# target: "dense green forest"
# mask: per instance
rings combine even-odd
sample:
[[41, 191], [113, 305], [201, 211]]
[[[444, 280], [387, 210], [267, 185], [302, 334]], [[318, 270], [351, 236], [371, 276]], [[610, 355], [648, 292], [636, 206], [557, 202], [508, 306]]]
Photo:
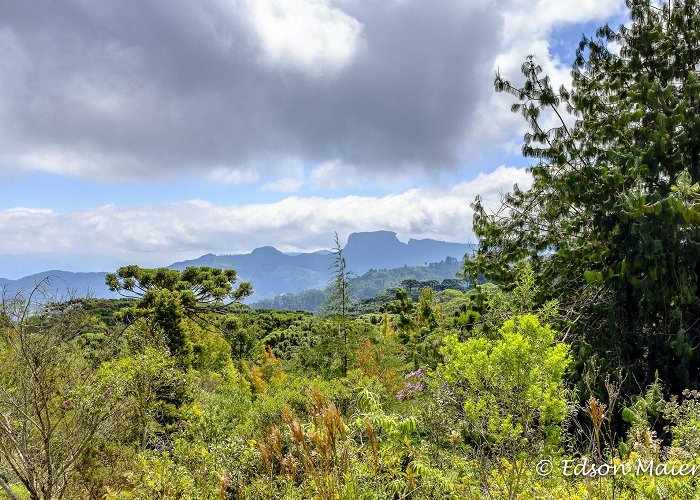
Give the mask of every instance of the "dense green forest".
[[525, 59], [521, 84], [496, 77], [496, 91], [510, 93], [530, 128], [522, 152], [533, 159], [531, 189], [514, 189], [494, 214], [475, 199], [474, 228], [480, 247], [460, 265], [469, 289], [410, 281], [361, 305], [336, 236], [334, 275], [318, 313], [250, 309], [240, 302], [253, 293], [255, 283], [238, 283], [235, 271], [196, 266], [181, 270], [124, 267], [107, 276], [107, 285], [125, 299], [54, 302], [45, 283], [2, 300], [0, 315], [0, 494], [12, 499], [151, 498], [195, 499], [218, 498], [454, 498], [659, 499], [700, 498], [700, 299], [700, 6], [696, 0], [680, 0], [659, 6], [649, 1], [629, 0], [631, 25], [615, 30], [606, 26], [579, 44], [571, 89], [554, 89], [533, 58]]
[[[417, 301], [417, 295], [423, 287], [429, 286], [436, 291], [447, 289], [463, 290], [468, 286], [462, 276], [459, 259], [448, 257], [444, 260], [424, 266], [407, 266], [391, 269], [370, 270], [360, 276], [350, 277], [349, 282], [355, 302], [352, 307], [356, 311], [371, 312], [379, 308], [383, 303], [392, 298], [397, 288], [404, 288], [413, 294], [413, 299]], [[327, 299], [333, 292], [333, 287], [329, 286], [325, 289], [312, 289], [296, 293], [284, 293], [270, 299], [265, 299], [252, 303], [253, 307], [259, 309], [296, 310], [319, 313], [323, 313], [323, 306]]]

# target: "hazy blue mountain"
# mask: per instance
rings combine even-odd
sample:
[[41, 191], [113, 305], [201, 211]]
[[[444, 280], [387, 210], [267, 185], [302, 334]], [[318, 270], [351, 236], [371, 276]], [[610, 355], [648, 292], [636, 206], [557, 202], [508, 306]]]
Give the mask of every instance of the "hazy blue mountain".
[[59, 300], [71, 297], [81, 297], [90, 296], [96, 298], [118, 298], [118, 294], [109, 291], [105, 284], [106, 272], [73, 272], [57, 270], [50, 270], [21, 278], [16, 280], [0, 279], [0, 285], [7, 295], [13, 295], [20, 291], [29, 292], [39, 285], [51, 296]]
[[357, 274], [362, 274], [371, 269], [389, 269], [404, 266], [421, 266], [441, 261], [448, 257], [462, 258], [469, 249], [469, 245], [456, 243], [450, 243], [429, 239], [417, 240], [411, 239], [406, 243], [401, 242], [394, 232], [387, 231], [352, 233], [344, 250], [346, 260], [350, 269]]
[[0, 255], [0, 275], [5, 279], [18, 279], [22, 277], [34, 274], [49, 269], [68, 268], [63, 262], [55, 258], [34, 256], [29, 257], [21, 255], [8, 254]]
[[251, 281], [254, 291], [254, 298], [264, 298], [274, 296], [280, 293], [288, 292], [293, 293], [321, 286], [329, 279], [327, 271], [332, 262], [331, 257], [326, 253], [305, 253], [294, 255], [285, 254], [272, 247], [262, 247], [254, 249], [250, 254], [228, 255], [218, 255], [208, 254], [199, 258], [175, 263], [168, 267], [181, 270], [189, 266], [207, 266], [228, 269], [236, 269], [239, 281]]
[[[326, 250], [309, 253], [286, 254], [270, 246], [257, 248], [248, 254], [228, 255], [207, 254], [195, 259], [174, 263], [167, 267], [180, 270], [190, 266], [205, 266], [236, 269], [240, 281], [251, 281], [255, 292], [252, 300], [256, 301], [286, 293], [294, 293], [316, 288], [323, 288], [329, 281], [333, 256]], [[388, 269], [406, 266], [422, 266], [428, 263], [443, 261], [447, 257], [461, 258], [470, 249], [469, 245], [431, 240], [409, 240], [407, 244], [399, 241], [395, 233], [388, 231], [352, 233], [344, 250], [344, 255], [350, 270], [359, 275], [371, 270]], [[0, 279], [0, 286], [4, 286], [8, 293], [29, 288], [46, 276], [53, 276], [52, 287], [59, 291], [74, 290], [77, 295], [84, 295], [90, 292], [95, 298], [109, 298], [117, 296], [108, 290], [104, 284], [105, 273], [88, 272], [46, 271], [15, 280]]]
[[44, 273], [48, 270], [61, 270], [79, 273], [84, 272], [100, 272], [111, 268], [116, 259], [98, 255], [68, 254], [34, 254], [28, 255], [6, 254], [0, 254], [0, 278], [15, 280], [32, 275]]
[[[325, 287], [330, 278], [329, 269], [333, 263], [333, 255], [326, 250], [312, 253], [290, 254], [283, 253], [273, 247], [259, 247], [249, 254], [233, 255], [218, 255], [208, 254], [196, 259], [175, 263], [169, 267], [176, 269], [183, 269], [188, 266], [207, 266], [236, 269], [240, 279], [251, 282], [255, 292], [252, 300], [258, 300], [274, 297], [283, 293], [295, 293], [311, 289]], [[423, 266], [430, 263], [443, 261], [446, 257], [462, 258], [471, 248], [468, 244], [450, 243], [430, 239], [420, 240], [411, 240], [407, 243], [401, 242], [394, 232], [386, 231], [351, 233], [343, 252], [349, 269], [359, 276], [373, 269], [390, 269], [405, 266]]]

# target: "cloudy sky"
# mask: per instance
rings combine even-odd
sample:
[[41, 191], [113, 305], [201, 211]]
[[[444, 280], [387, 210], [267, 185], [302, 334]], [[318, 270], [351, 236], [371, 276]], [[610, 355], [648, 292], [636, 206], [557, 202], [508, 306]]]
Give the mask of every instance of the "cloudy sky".
[[532, 53], [555, 82], [566, 84], [577, 41], [606, 21], [616, 26], [627, 19], [622, 0], [138, 0], [5, 0], [0, 5], [0, 252], [5, 263], [20, 262], [16, 274], [54, 262], [67, 269], [108, 270], [122, 263], [160, 265], [206, 253], [240, 253], [271, 244], [287, 252], [329, 248], [335, 230], [344, 240], [351, 231], [394, 229], [402, 239], [427, 237], [461, 242], [472, 241], [470, 204], [477, 193], [493, 204], [514, 182], [527, 187], [526, 161], [519, 154], [524, 123], [509, 111], [511, 97], [493, 93], [495, 69], [517, 81], [522, 60]]

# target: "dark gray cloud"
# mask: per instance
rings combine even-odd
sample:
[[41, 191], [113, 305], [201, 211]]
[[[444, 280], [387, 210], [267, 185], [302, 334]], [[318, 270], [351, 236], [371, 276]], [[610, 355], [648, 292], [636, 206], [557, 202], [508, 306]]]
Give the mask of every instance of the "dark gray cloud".
[[502, 20], [489, 4], [454, 0], [412, 1], [339, 0], [334, 6], [361, 24], [354, 55], [327, 72], [320, 61], [318, 75], [303, 61], [265, 60], [264, 48], [251, 20], [251, 0], [105, 0], [97, 3], [87, 0], [4, 0], [0, 10], [0, 168], [21, 166], [96, 178], [160, 176], [175, 171], [201, 171], [224, 167], [271, 169], [283, 158], [295, 158], [311, 164], [335, 160], [362, 168], [454, 167], [461, 144], [469, 131], [477, 104], [489, 94], [493, 61], [500, 48]]

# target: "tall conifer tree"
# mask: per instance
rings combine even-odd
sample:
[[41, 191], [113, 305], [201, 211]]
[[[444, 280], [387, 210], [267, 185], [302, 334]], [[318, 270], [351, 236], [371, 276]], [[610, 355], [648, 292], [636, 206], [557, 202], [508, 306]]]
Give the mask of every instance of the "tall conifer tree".
[[[478, 198], [475, 202], [474, 230], [481, 242], [477, 254], [465, 258], [465, 274], [474, 281], [480, 273], [507, 286], [513, 282], [514, 262], [530, 260], [542, 290], [540, 303], [552, 298], [558, 299], [567, 322], [568, 338], [575, 341], [579, 360], [623, 370], [632, 391], [653, 381], [656, 370], [673, 392], [700, 385], [700, 307], [698, 284], [700, 265], [700, 10], [698, 0], [680, 0], [660, 6], [649, 0], [628, 0], [632, 25], [614, 30], [608, 26], [598, 29], [596, 38], [584, 38], [579, 46], [573, 72], [573, 89], [555, 89], [531, 56], [521, 66], [526, 82], [519, 88], [497, 74], [495, 89], [511, 93], [519, 100], [511, 109], [522, 114], [531, 129], [524, 137], [523, 154], [538, 161], [531, 169], [534, 185], [527, 191], [516, 189], [505, 197], [500, 211], [490, 214]], [[553, 118], [557, 125], [547, 128]]]

